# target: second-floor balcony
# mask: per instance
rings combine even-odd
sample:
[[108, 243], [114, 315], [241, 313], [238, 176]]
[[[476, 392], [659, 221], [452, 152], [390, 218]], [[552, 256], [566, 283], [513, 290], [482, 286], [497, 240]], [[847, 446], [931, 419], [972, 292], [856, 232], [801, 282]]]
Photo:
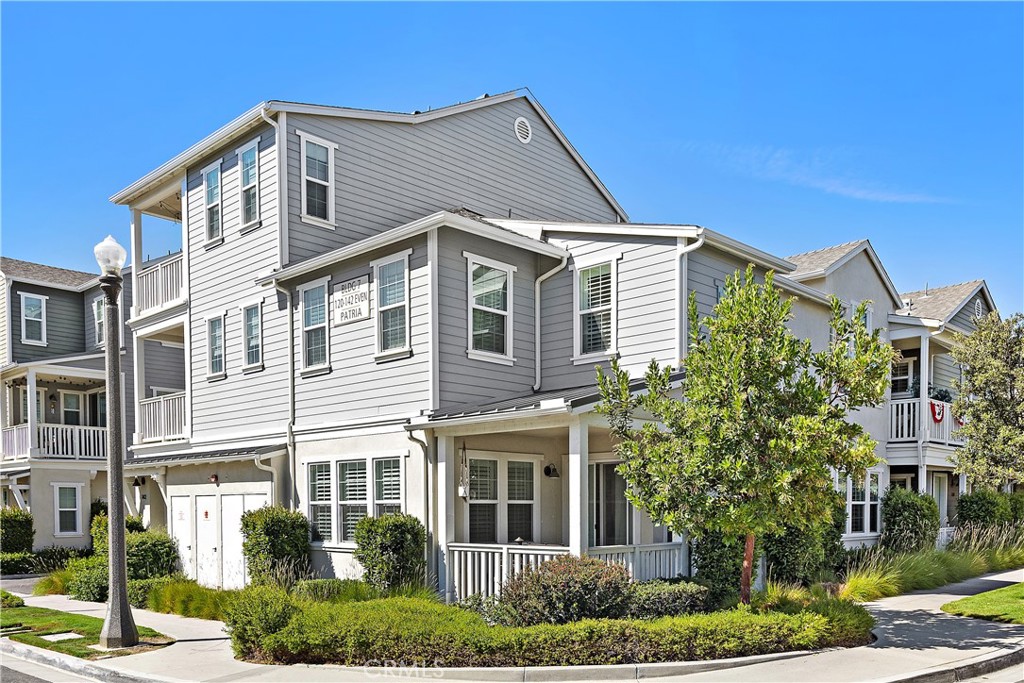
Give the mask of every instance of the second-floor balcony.
[[893, 443], [922, 441], [946, 445], [959, 445], [963, 443], [959, 431], [962, 426], [952, 412], [952, 405], [947, 402], [929, 399], [926, 403], [928, 407], [922, 416], [920, 399], [910, 398], [890, 401], [889, 430], [889, 442]]
[[135, 286], [134, 295], [135, 315], [140, 316], [172, 305], [184, 300], [185, 295], [184, 280], [183, 256], [179, 253], [140, 270], [135, 276]]
[[159, 396], [139, 401], [138, 427], [143, 443], [185, 439], [186, 412], [185, 393], [179, 392]]
[[35, 446], [33, 450], [31, 427], [26, 424], [2, 428], [2, 453], [4, 460], [32, 456], [38, 457], [72, 459], [105, 459], [107, 455], [107, 431], [105, 427], [53, 424], [36, 425]]

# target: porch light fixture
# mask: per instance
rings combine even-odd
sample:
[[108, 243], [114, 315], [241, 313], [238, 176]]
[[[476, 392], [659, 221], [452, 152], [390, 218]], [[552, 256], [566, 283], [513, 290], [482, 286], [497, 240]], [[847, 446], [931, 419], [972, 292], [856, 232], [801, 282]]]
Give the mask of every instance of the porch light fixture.
[[559, 478], [560, 476], [559, 472], [557, 468], [554, 464], [549, 464], [545, 466], [543, 471], [545, 476], [551, 478]]
[[57, 397], [55, 393], [51, 393], [49, 397], [49, 406], [51, 413], [55, 413], [57, 406]]
[[119, 277], [122, 269], [126, 260], [127, 254], [124, 248], [116, 242], [112, 236], [108, 235], [103, 241], [94, 247], [94, 254], [102, 275], [106, 276], [113, 275]]
[[209, 479], [210, 483], [212, 483], [216, 484], [219, 482], [219, 478], [217, 474], [215, 473], [211, 475], [210, 475]]
[[133, 481], [133, 487], [142, 487], [143, 483], [142, 478], [136, 476]]

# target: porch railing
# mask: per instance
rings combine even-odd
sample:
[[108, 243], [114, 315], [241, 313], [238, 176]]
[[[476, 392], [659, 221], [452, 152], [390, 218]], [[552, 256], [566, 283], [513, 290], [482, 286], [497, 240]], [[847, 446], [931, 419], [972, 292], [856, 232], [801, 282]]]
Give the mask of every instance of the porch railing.
[[[38, 457], [86, 459], [104, 459], [107, 455], [107, 431], [105, 427], [70, 425], [42, 424], [36, 426]], [[30, 433], [28, 424], [2, 428], [2, 445], [4, 457], [16, 457], [30, 455]]]
[[645, 581], [657, 578], [672, 578], [687, 572], [686, 546], [683, 542], [594, 547], [587, 551], [588, 556], [601, 559], [611, 564], [623, 565], [635, 581]]
[[136, 275], [136, 289], [133, 295], [137, 314], [159, 308], [182, 298], [184, 289], [183, 270], [183, 256], [179, 254], [141, 271]]
[[180, 439], [185, 438], [185, 419], [186, 409], [184, 392], [180, 392], [141, 400], [139, 404], [139, 428], [143, 442]]
[[2, 428], [2, 453], [4, 457], [13, 457], [26, 456], [29, 454], [30, 442], [30, 437], [29, 426], [26, 424]]
[[950, 445], [958, 445], [962, 443], [959, 431], [961, 426], [952, 413], [952, 404], [933, 400], [928, 401], [928, 409], [925, 415], [920, 415], [920, 399], [900, 399], [890, 401], [889, 442], [916, 442], [924, 421], [929, 442]]
[[936, 542], [936, 549], [941, 550], [945, 549], [951, 541], [954, 535], [955, 527], [940, 527]]

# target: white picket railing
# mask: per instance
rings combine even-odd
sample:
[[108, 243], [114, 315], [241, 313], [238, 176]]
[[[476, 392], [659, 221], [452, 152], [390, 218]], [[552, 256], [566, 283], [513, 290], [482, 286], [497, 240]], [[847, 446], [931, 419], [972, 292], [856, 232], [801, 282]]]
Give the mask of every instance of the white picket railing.
[[2, 428], [2, 455], [5, 457], [11, 457], [28, 456], [30, 447], [30, 437], [29, 426], [26, 424]]
[[940, 527], [936, 542], [936, 549], [941, 550], [945, 549], [951, 541], [954, 535], [956, 528], [954, 527]]
[[611, 564], [617, 564], [625, 567], [635, 581], [645, 581], [657, 578], [672, 578], [687, 572], [686, 545], [681, 542], [595, 547], [587, 551], [588, 556], [601, 559]]
[[[922, 419], [927, 420], [928, 442], [950, 445], [958, 445], [963, 442], [959, 435], [960, 425], [952, 413], [952, 404], [940, 401], [929, 400], [927, 414], [920, 416], [920, 401], [916, 399], [900, 399], [890, 401], [889, 442], [912, 442], [917, 441]], [[941, 419], [936, 421], [935, 414], [940, 414]]]
[[186, 409], [184, 392], [144, 399], [139, 402], [139, 429], [143, 441], [156, 441], [180, 439], [185, 438], [185, 419]]
[[136, 313], [140, 314], [150, 310], [159, 308], [182, 298], [184, 281], [183, 276], [183, 256], [179, 254], [141, 271], [136, 274], [134, 297]]
[[[105, 427], [52, 424], [41, 424], [36, 426], [38, 457], [86, 459], [104, 459], [107, 455], [107, 431]], [[2, 450], [4, 457], [16, 457], [29, 455], [31, 445], [29, 425], [24, 424], [2, 429]]]

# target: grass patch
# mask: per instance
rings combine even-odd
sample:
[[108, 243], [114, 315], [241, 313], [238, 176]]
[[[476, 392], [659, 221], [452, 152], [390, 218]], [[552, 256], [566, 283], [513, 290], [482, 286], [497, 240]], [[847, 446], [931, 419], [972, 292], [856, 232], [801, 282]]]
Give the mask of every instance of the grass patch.
[[1024, 582], [954, 601], [941, 606], [942, 611], [957, 615], [1007, 623], [1024, 624]]
[[[139, 627], [140, 646], [109, 652], [101, 652], [90, 647], [97, 644], [104, 620], [95, 617], [73, 614], [39, 607], [17, 607], [0, 609], [0, 628], [5, 630], [23, 627], [30, 631], [10, 634], [11, 640], [67, 654], [84, 659], [94, 659], [140, 653], [170, 644], [173, 640], [149, 628]], [[40, 636], [72, 632], [83, 636], [77, 639], [54, 642], [46, 641]]]

